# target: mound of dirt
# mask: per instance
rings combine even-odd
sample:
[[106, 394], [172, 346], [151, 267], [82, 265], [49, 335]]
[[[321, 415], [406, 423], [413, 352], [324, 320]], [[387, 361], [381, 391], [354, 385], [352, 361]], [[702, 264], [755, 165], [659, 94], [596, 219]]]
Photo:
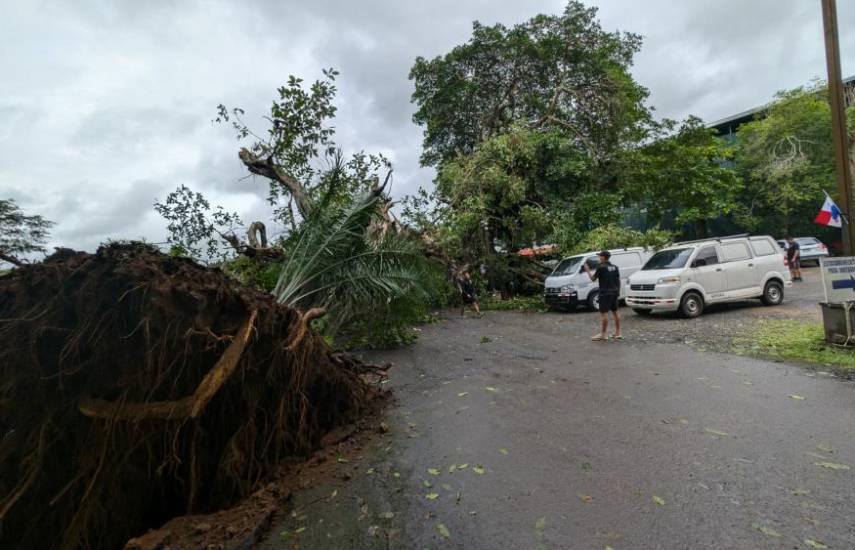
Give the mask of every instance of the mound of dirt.
[[202, 267], [187, 259], [169, 257], [143, 244], [112, 244], [89, 254], [62, 249], [42, 263], [19, 268], [0, 278], [0, 548], [114, 548], [177, 515], [208, 512], [229, 506], [248, 494], [280, 459], [312, 451], [326, 432], [353, 419], [374, 392], [362, 375], [372, 369], [344, 355], [334, 354], [308, 324], [319, 312], [302, 313], [277, 304], [271, 296], [241, 286], [216, 269]]

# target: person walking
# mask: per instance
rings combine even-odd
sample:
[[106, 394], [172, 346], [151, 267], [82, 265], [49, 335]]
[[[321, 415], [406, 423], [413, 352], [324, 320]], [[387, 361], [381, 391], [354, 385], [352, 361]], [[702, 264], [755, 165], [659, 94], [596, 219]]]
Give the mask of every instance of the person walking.
[[786, 252], [788, 265], [791, 275], [792, 281], [802, 281], [800, 266], [800, 244], [791, 236], [786, 236], [787, 248]]
[[479, 317], [483, 316], [480, 310], [477, 298], [477, 294], [475, 286], [468, 271], [464, 271], [462, 277], [457, 282], [461, 295], [462, 300], [461, 311], [461, 316], [465, 316], [465, 309], [468, 304], [470, 306], [475, 310]]
[[614, 319], [615, 331], [611, 338], [619, 340], [623, 339], [621, 331], [621, 321], [618, 309], [620, 290], [620, 275], [618, 267], [610, 263], [610, 254], [606, 249], [598, 253], [599, 265], [593, 273], [586, 262], [583, 268], [592, 281], [597, 281], [599, 285], [600, 332], [590, 338], [595, 341], [604, 341], [608, 339], [607, 331], [610, 311]]

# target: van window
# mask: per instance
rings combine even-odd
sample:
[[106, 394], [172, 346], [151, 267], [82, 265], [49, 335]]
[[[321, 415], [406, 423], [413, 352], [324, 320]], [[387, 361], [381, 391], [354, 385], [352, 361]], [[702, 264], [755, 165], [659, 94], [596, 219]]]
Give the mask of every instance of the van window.
[[557, 276], [572, 275], [577, 273], [579, 268], [581, 265], [583, 258], [582, 256], [578, 256], [565, 259], [561, 261], [551, 274], [551, 276]]
[[709, 246], [701, 249], [698, 253], [694, 261], [699, 266], [707, 266], [719, 264], [719, 258], [715, 246]]
[[685, 266], [689, 258], [695, 249], [693, 248], [682, 248], [678, 249], [671, 249], [659, 251], [650, 258], [641, 270], [659, 270], [681, 268]]
[[640, 254], [633, 252], [631, 253], [622, 253], [611, 255], [610, 262], [620, 268], [626, 268], [637, 267], [641, 265]]
[[728, 243], [723, 243], [720, 245], [722, 253], [722, 258], [724, 262], [736, 261], [741, 260], [750, 259], [751, 255], [745, 242], [730, 242]]
[[768, 240], [764, 239], [758, 239], [756, 240], [751, 240], [751, 246], [756, 257], [757, 256], [763, 256], [775, 254], [777, 252], [779, 252]]

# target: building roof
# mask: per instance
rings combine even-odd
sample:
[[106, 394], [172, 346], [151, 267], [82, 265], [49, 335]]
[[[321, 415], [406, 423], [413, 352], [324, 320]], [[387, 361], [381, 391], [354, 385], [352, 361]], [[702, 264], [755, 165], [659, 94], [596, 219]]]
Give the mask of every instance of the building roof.
[[[734, 132], [739, 126], [756, 118], [767, 110], [769, 104], [757, 107], [729, 116], [707, 124], [708, 128], [716, 129], [721, 134], [726, 134]], [[843, 85], [855, 86], [855, 75], [843, 79]]]

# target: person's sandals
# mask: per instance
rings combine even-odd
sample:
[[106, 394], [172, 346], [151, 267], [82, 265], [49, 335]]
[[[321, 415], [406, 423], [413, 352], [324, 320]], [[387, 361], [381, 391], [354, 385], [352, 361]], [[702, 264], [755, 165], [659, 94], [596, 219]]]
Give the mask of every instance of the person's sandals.
[[613, 339], [618, 340], [623, 340], [623, 336], [620, 334], [614, 334], [610, 337]]
[[597, 334], [591, 337], [592, 342], [593, 341], [604, 341], [608, 340], [608, 338], [600, 334]]

